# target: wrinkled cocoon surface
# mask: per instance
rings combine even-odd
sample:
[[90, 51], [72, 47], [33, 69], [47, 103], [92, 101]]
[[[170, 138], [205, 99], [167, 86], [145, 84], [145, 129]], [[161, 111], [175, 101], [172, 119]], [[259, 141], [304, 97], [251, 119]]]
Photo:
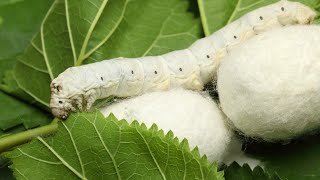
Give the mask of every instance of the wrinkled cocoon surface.
[[101, 109], [102, 113], [107, 116], [112, 112], [118, 118], [123, 118], [130, 122], [137, 120], [144, 123], [149, 127], [154, 123], [158, 125], [159, 129], [163, 129], [166, 134], [169, 130], [173, 131], [174, 135], [178, 137], [180, 141], [184, 138], [187, 138], [191, 149], [198, 145], [201, 155], [206, 154], [209, 161], [218, 160], [216, 161], [221, 161], [225, 151], [230, 141], [232, 133], [225, 123], [225, 117], [214, 101], [207, 95], [185, 90], [172, 90], [164, 92], [154, 92], [130, 99], [124, 100]]
[[299, 26], [285, 27], [261, 34], [246, 42], [232, 51], [221, 64], [218, 74], [218, 89], [222, 110], [240, 131], [249, 136], [262, 138], [269, 141], [280, 140], [287, 140], [315, 129], [320, 126], [320, 26], [311, 25], [313, 26]]

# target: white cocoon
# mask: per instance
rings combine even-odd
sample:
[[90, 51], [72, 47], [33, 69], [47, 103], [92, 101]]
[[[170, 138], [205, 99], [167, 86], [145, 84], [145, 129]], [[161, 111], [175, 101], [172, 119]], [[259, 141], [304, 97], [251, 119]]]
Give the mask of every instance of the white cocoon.
[[188, 139], [189, 144], [192, 150], [196, 146], [198, 146], [201, 155], [206, 154], [209, 161], [221, 161], [231, 138], [232, 132], [230, 131], [225, 123], [225, 117], [214, 101], [206, 94], [200, 95], [202, 94], [196, 92], [176, 89], [164, 92], [155, 92], [114, 103], [101, 109], [102, 113], [107, 116], [112, 112], [118, 119], [126, 119], [129, 123], [136, 119], [141, 123], [145, 123], [149, 128], [154, 123], [166, 133], [171, 129], [176, 137], [178, 137], [180, 141], [184, 138]]
[[292, 138], [314, 130], [320, 126], [320, 27], [315, 25], [308, 26], [293, 26], [276, 29], [259, 35], [245, 42], [231, 52], [222, 62], [218, 72], [218, 90], [222, 109], [229, 119], [233, 122], [234, 126], [248, 136], [262, 138], [269, 141], [282, 140], [287, 140]]

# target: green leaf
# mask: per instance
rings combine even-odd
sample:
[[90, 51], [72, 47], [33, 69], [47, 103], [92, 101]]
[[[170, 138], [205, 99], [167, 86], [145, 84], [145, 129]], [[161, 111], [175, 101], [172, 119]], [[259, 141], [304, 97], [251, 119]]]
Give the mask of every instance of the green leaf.
[[8, 167], [0, 167], [0, 171], [1, 177], [0, 175], [0, 180], [15, 180], [15, 179], [11, 171]]
[[13, 165], [10, 167], [18, 179], [45, 179], [49, 177], [53, 179], [128, 179], [126, 178], [136, 179], [223, 179], [223, 173], [217, 172], [217, 168], [216, 164], [208, 164], [206, 157], [200, 158], [197, 148], [191, 152], [186, 139], [181, 142], [170, 132], [166, 135], [154, 125], [149, 130], [144, 124], [140, 125], [135, 121], [130, 125], [124, 120], [119, 121], [111, 114], [107, 119], [99, 112], [93, 113], [80, 113], [73, 115], [66, 121], [60, 122], [57, 134], [53, 137], [44, 138], [40, 137], [28, 144], [24, 145], [4, 155], [12, 159]]
[[[16, 55], [22, 52], [29, 43], [29, 41], [40, 26], [40, 23], [47, 10], [52, 2], [52, 0], [31, 0], [27, 1], [17, 0], [4, 0], [0, 2], [0, 15], [1, 19], [0, 32], [0, 77], [6, 85], [0, 85], [0, 89], [4, 91], [31, 101], [25, 93], [17, 88], [16, 82], [10, 69], [12, 69], [16, 61]], [[0, 91], [0, 136], [6, 135], [22, 131], [42, 125], [47, 124], [51, 121], [51, 117], [30, 105], [23, 102]]]
[[37, 32], [41, 22], [44, 16], [50, 5], [54, 1], [50, 0], [1, 0], [0, 5], [0, 43], [0, 59], [9, 58], [13, 58], [10, 60], [15, 61], [13, 57], [17, 54], [22, 52], [26, 48], [30, 41], [33, 35]]
[[15, 58], [7, 58], [3, 59], [0, 59], [0, 80], [3, 79], [4, 76], [6, 71], [9, 69], [12, 69], [15, 63]]
[[320, 142], [319, 135], [303, 137], [297, 140], [293, 141], [289, 144], [284, 145], [279, 143], [252, 143], [246, 148], [246, 152], [249, 153], [262, 161], [265, 167], [266, 172], [270, 174], [275, 173], [282, 179], [297, 180], [314, 180], [319, 179], [320, 175], [319, 166], [320, 157], [318, 155], [320, 151]]
[[[2, 136], [19, 132], [40, 126], [45, 125], [51, 122], [52, 116], [49, 114], [38, 109], [27, 103], [21, 101], [1, 91], [0, 92], [0, 100], [1, 98], [0, 105], [0, 142]], [[16, 87], [16, 82], [13, 78], [12, 71], [7, 71], [4, 80], [6, 83], [6, 85], [0, 85], [0, 89], [10, 93], [16, 96], [25, 97], [27, 100], [29, 96], [27, 95]]]
[[13, 172], [9, 169], [8, 164], [9, 166], [10, 162], [8, 159], [1, 156], [0, 157], [0, 180], [13, 180], [15, 179], [13, 175]]
[[33, 98], [28, 95], [28, 94], [21, 90], [17, 84], [17, 82], [14, 75], [13, 70], [7, 70], [5, 71], [4, 72], [3, 78], [2, 80], [2, 84], [0, 84], [0, 90], [8, 94], [10, 94], [14, 96], [14, 97], [18, 97], [21, 99], [22, 99], [27, 102], [30, 102], [35, 105], [38, 103], [34, 101]]
[[[19, 91], [16, 87], [16, 83], [12, 75], [12, 71], [8, 71], [12, 69], [16, 61], [15, 56], [23, 51], [23, 50], [28, 44], [33, 35], [39, 27], [41, 20], [52, 1], [50, 0], [46, 1], [40, 0], [18, 1], [6, 1], [1, 1], [0, 6], [0, 16], [3, 22], [0, 27], [0, 57], [8, 57], [6, 58], [0, 59], [0, 78], [6, 77], [3, 80], [7, 85], [0, 85], [0, 89], [17, 96], [27, 98], [27, 97], [23, 91]], [[44, 113], [28, 104], [25, 103], [0, 91], [0, 137], [6, 135], [22, 131], [42, 125], [49, 124], [51, 118], [48, 114]]]
[[[271, 4], [279, 0], [198, 0], [199, 7], [204, 31], [206, 36], [211, 34], [221, 28], [245, 14], [253, 10], [263, 6]], [[315, 9], [319, 12], [320, 10], [320, 0], [295, 0], [295, 1], [303, 3]]]
[[[4, 134], [16, 132], [23, 130], [32, 128], [50, 123], [52, 117], [47, 114], [45, 114], [39, 110], [35, 108], [12, 97], [11, 97], [0, 91], [0, 100], [1, 98], [0, 105], [0, 136]], [[14, 128], [17, 127], [17, 129]]]
[[69, 67], [82, 64], [83, 62], [88, 63], [121, 56], [126, 57], [134, 57], [160, 54], [177, 49], [183, 49], [202, 36], [201, 24], [199, 18], [195, 18], [193, 14], [188, 11], [190, 4], [188, 0], [108, 0], [56, 0], [50, 9], [42, 24], [39, 34], [33, 39], [31, 44], [20, 58], [14, 72], [17, 84], [20, 88], [31, 96], [38, 102], [47, 107], [49, 106], [50, 92], [49, 85], [52, 79]]
[[[16, 56], [20, 53], [26, 48], [35, 32], [38, 31], [41, 21], [50, 5], [52, 2], [52, 0], [31, 0], [27, 1], [17, 0], [3, 0], [0, 4], [0, 43], [0, 78], [2, 79], [5, 72], [11, 70], [16, 62]], [[8, 93], [16, 90], [16, 87], [11, 85], [17, 85], [13, 77], [8, 77], [12, 74], [7, 72], [5, 81], [6, 85], [1, 85], [0, 89]], [[24, 99], [28, 99], [27, 98], [24, 93]], [[22, 96], [23, 93], [18, 93]], [[15, 92], [11, 94], [15, 94]]]
[[[52, 2], [52, 0], [31, 0], [27, 1], [17, 0], [4, 0], [0, 2], [0, 64], [0, 78], [2, 79], [5, 72], [13, 68], [13, 67], [16, 62], [16, 56], [20, 53], [26, 48], [35, 32], [38, 31], [41, 21], [50, 5]], [[1, 85], [0, 89], [10, 93], [17, 87], [11, 86], [16, 84], [13, 77], [9, 77], [8, 73], [5, 82], [7, 83], [8, 78], [10, 79], [10, 83], [5, 85], [6, 86]], [[25, 93], [19, 93], [24, 99], [28, 99]], [[16, 95], [16, 92], [12, 93], [12, 94]]]
[[243, 164], [245, 165], [241, 166], [236, 162], [234, 162], [226, 168], [224, 169], [225, 177], [226, 180], [280, 180], [280, 178], [276, 175], [271, 176], [264, 171], [260, 166], [255, 167], [253, 170], [250, 168], [248, 164]]
[[4, 6], [5, 5], [17, 3], [25, 0], [3, 0], [0, 2], [0, 6]]
[[98, 61], [102, 59], [107, 59], [121, 56], [126, 57], [140, 57], [150, 55], [160, 55], [174, 50], [186, 48], [196, 40], [202, 37], [202, 32], [200, 19], [195, 19], [193, 14], [189, 13], [188, 10], [190, 3], [185, 0], [167, 0], [163, 1], [149, 0], [147, 1], [132, 1], [136, 3], [129, 4], [124, 19], [127, 20], [120, 23], [118, 28], [110, 38], [109, 43], [106, 43], [102, 46], [93, 54], [88, 58], [92, 61]]

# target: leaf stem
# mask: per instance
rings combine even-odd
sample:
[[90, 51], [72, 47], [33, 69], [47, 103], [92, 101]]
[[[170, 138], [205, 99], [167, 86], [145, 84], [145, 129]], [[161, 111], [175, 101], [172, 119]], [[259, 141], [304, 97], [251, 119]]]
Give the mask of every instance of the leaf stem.
[[40, 136], [53, 134], [57, 131], [58, 125], [58, 121], [56, 118], [51, 124], [37, 128], [26, 131], [19, 133], [11, 135], [6, 136], [0, 139], [0, 152], [2, 152], [7, 151], [16, 146], [26, 143], [30, 141], [34, 138]]
[[211, 33], [209, 28], [207, 19], [205, 10], [204, 5], [204, 4], [203, 0], [198, 0], [198, 5], [199, 7], [201, 20], [203, 28], [205, 35], [205, 36], [209, 36], [212, 32]]
[[81, 47], [80, 53], [75, 65], [78, 66], [82, 64], [82, 62], [86, 59], [82, 58], [85, 56], [86, 50], [88, 44], [95, 27], [96, 27], [97, 24], [108, 2], [108, 0], [104, 0], [101, 5], [101, 6], [96, 15], [88, 31], [84, 41], [83, 44], [82, 49]]
[[241, 0], [238, 0], [236, 5], [231, 15], [228, 20], [227, 24], [229, 24], [234, 20], [237, 10], [237, 8], [238, 10], [242, 2]]

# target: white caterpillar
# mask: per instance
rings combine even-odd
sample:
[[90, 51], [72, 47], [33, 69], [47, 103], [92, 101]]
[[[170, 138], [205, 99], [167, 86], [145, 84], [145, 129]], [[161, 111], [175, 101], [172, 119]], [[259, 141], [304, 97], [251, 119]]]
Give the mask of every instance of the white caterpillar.
[[296, 24], [310, 24], [316, 15], [312, 9], [300, 3], [282, 0], [274, 4], [257, 9], [245, 15], [239, 19], [221, 29], [210, 36], [197, 41], [187, 49], [175, 51], [159, 56], [153, 56], [137, 58], [124, 58], [108, 60], [82, 66], [69, 68], [52, 81], [51, 86], [52, 95], [50, 104], [53, 115], [60, 118], [66, 118], [71, 111], [82, 110], [84, 109], [89, 110], [94, 102], [98, 99], [106, 98], [111, 95], [121, 97], [135, 96], [149, 92], [166, 90], [180, 87], [192, 90], [202, 90], [205, 84], [211, 81], [215, 77], [217, 68], [221, 60], [230, 49], [258, 33], [277, 27]]

